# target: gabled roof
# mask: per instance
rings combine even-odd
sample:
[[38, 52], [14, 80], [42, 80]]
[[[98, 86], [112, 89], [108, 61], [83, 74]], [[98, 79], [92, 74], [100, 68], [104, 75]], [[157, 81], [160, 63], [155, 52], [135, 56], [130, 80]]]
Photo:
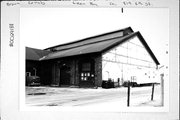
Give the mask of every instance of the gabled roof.
[[126, 27], [128, 28], [125, 28], [118, 30], [102, 34], [94, 36], [79, 40], [63, 44], [62, 44], [55, 46], [44, 49], [47, 50], [51, 50], [55, 51], [70, 49], [80, 46], [89, 44], [98, 42], [103, 41], [107, 39], [115, 38], [117, 37], [121, 37], [130, 33], [133, 33], [133, 31], [131, 27]]
[[[60, 58], [74, 56], [87, 54], [92, 53], [103, 53], [113, 48], [114, 47], [119, 45], [136, 36], [137, 37], [138, 37], [141, 42], [144, 46], [147, 51], [153, 60], [156, 64], [157, 65], [159, 65], [159, 62], [144, 39], [140, 32], [135, 32], [130, 28], [132, 27], [128, 27], [123, 29], [107, 33], [102, 34], [76, 41], [51, 47], [44, 50], [41, 50], [33, 48], [26, 47], [26, 59], [29, 60], [38, 60], [36, 61], [43, 60], [47, 60]], [[53, 49], [54, 49], [53, 52], [49, 52]]]
[[[116, 46], [125, 42], [131, 38], [132, 38], [136, 36], [138, 37], [144, 46], [145, 48], [148, 52], [156, 64], [159, 65], [159, 63], [155, 56], [149, 47], [140, 33], [141, 32], [130, 32], [130, 33], [124, 36], [120, 36], [112, 37], [101, 40], [91, 40], [93, 39], [91, 38], [88, 39], [92, 42], [90, 42], [85, 44], [80, 44], [76, 46], [74, 45], [70, 47], [65, 48], [67, 49], [62, 49], [58, 51], [54, 52], [53, 52], [49, 54], [40, 60], [48, 60], [53, 59], [66, 57], [80, 55], [92, 53], [102, 53], [107, 51]], [[93, 38], [94, 39], [96, 39], [96, 37]], [[109, 33], [108, 35], [110, 35]], [[88, 40], [87, 38], [86, 40]]]
[[26, 60], [30, 60], [39, 61], [41, 57], [42, 59], [42, 57], [47, 55], [51, 52], [44, 50], [36, 49], [34, 48], [26, 47]]

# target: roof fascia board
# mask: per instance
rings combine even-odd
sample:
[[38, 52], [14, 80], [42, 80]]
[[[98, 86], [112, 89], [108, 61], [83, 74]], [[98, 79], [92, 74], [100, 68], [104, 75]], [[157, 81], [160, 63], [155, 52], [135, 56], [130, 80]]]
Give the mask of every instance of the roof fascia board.
[[137, 35], [141, 42], [144, 46], [145, 48], [148, 52], [154, 61], [157, 65], [161, 65], [160, 64], [159, 62], [150, 48], [143, 37], [139, 31], [137, 34]]
[[108, 47], [103, 50], [102, 49], [102, 53], [104, 53], [119, 45], [134, 37], [137, 36], [142, 44], [143, 44], [145, 48], [148, 52], [152, 58], [153, 60], [156, 64], [157, 65], [161, 64], [159, 62], [152, 51], [151, 50], [150, 48], [143, 37], [139, 31], [132, 34], [133, 35], [128, 36], [125, 38], [124, 39], [124, 40], [118, 42], [113, 44], [114, 45], [112, 45]]

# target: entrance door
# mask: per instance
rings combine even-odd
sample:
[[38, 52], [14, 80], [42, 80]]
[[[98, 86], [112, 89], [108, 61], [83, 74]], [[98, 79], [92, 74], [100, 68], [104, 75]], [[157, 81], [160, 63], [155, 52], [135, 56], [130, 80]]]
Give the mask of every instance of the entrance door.
[[80, 86], [85, 87], [91, 87], [95, 86], [94, 71], [94, 62], [92, 61], [82, 61], [80, 65]]
[[60, 85], [70, 85], [70, 67], [66, 66], [62, 66], [60, 69]]

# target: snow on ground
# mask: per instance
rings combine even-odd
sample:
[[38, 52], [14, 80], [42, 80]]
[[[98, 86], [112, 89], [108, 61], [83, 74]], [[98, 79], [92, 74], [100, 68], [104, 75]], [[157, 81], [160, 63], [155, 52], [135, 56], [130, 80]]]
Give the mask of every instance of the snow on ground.
[[[97, 88], [99, 89], [85, 88], [75, 88], [49, 87], [26, 87], [26, 104], [30, 106], [93, 106], [100, 106], [98, 107], [105, 106], [113, 106], [118, 107], [116, 106], [126, 107], [127, 105], [127, 88], [125, 87], [115, 88], [109, 89]], [[152, 87], [143, 87], [131, 88], [130, 101], [130, 106], [134, 107], [149, 106], [157, 107], [161, 106], [161, 102], [160, 95], [161, 91], [160, 90], [160, 85], [155, 85], [154, 94], [154, 99], [155, 100], [151, 101], [151, 97]]]

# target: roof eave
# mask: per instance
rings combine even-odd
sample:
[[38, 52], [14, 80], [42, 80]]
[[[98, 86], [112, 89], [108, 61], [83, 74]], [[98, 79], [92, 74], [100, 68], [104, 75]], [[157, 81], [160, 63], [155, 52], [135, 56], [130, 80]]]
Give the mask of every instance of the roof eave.
[[148, 52], [152, 58], [153, 60], [156, 64], [156, 65], [160, 65], [160, 63], [159, 62], [150, 48], [143, 37], [139, 31], [137, 32], [135, 32], [132, 34], [123, 39], [123, 40], [113, 44], [113, 45], [110, 46], [102, 50], [101, 52], [104, 53], [108, 51], [114, 47], [119, 45], [127, 41], [127, 40], [136, 36], [138, 37], [144, 46], [145, 48]]
[[46, 57], [44, 58], [42, 58], [38, 61], [44, 61], [57, 59], [61, 59], [71, 57], [75, 57], [83, 55], [96, 54], [101, 54], [101, 51], [95, 51], [97, 52], [85, 53], [79, 54], [68, 56], [64, 56], [51, 58], [46, 59]]

